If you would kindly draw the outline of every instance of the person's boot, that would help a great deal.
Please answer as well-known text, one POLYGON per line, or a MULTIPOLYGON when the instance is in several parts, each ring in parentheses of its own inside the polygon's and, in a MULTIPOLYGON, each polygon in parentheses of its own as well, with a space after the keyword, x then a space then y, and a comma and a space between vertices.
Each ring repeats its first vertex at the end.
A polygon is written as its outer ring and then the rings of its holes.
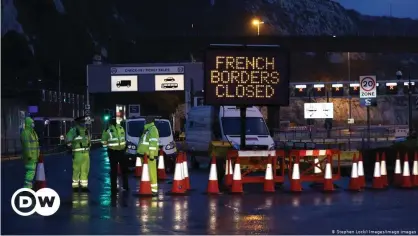
POLYGON ((78 192, 80 188, 80 183, 77 181, 73 181, 72 184, 72 188, 74 192, 78 192))

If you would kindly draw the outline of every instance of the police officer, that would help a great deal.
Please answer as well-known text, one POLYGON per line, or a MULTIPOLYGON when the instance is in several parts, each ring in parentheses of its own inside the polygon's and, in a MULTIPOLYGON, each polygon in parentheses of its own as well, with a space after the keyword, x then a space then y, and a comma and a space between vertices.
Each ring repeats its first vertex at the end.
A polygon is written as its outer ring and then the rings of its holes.
POLYGON ((110 173, 111 183, 111 192, 113 195, 117 193, 117 184, 118 164, 120 165, 122 177, 123 186, 123 190, 125 191, 129 190, 128 179, 128 167, 129 163, 128 158, 125 157, 125 150, 126 146, 125 133, 124 129, 121 125, 116 123, 116 118, 112 118, 110 121, 109 127, 103 132, 102 137, 102 142, 103 146, 107 146, 107 150, 111 169, 110 173))
POLYGON ((139 140, 137 151, 138 155, 143 158, 144 155, 146 154, 148 158, 149 173, 152 193, 156 195, 158 191, 157 176, 157 163, 156 157, 158 156, 159 140, 159 133, 157 128, 154 123, 154 117, 146 117, 145 122, 143 133, 139 140))
POLYGON ((74 190, 78 190, 81 187, 82 190, 88 192, 88 179, 90 164, 90 158, 89 153, 91 145, 91 138, 88 131, 86 127, 85 118, 87 117, 83 116, 75 119, 76 126, 70 129, 66 136, 66 142, 69 147, 71 147, 73 156, 73 177, 72 186, 74 190))
POLYGON ((25 123, 20 136, 22 148, 22 157, 24 162, 25 168, 25 179, 24 188, 33 188, 33 181, 35 174, 36 164, 40 154, 39 145, 38 135, 34 129, 34 122, 32 118, 26 116, 25 123))

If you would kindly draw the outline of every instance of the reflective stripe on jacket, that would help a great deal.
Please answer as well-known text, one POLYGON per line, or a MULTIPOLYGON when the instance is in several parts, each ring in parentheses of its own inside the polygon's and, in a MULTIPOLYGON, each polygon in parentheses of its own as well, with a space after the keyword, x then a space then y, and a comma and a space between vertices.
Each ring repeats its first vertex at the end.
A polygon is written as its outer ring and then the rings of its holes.
POLYGON ((40 149, 39 146, 39 142, 38 137, 34 129, 30 128, 26 128, 22 130, 21 135, 22 153, 22 157, 25 159, 31 159, 36 160, 39 156, 40 149))
POLYGON ((144 127, 144 132, 140 138, 139 141, 138 145, 137 152, 138 153, 142 155, 146 154, 150 156, 152 158, 157 156, 158 154, 159 142, 159 133, 154 123, 149 123, 151 124, 146 124, 144 127))
POLYGON ((66 143, 71 144, 72 150, 74 152, 82 152, 89 151, 91 146, 90 137, 86 128, 78 126, 77 126, 73 128, 67 133, 66 139, 66 143))
POLYGON ((103 132, 102 137, 102 142, 103 146, 107 146, 109 149, 116 150, 124 150, 126 146, 125 133, 124 129, 121 125, 117 124, 116 126, 112 125, 106 130, 103 132))

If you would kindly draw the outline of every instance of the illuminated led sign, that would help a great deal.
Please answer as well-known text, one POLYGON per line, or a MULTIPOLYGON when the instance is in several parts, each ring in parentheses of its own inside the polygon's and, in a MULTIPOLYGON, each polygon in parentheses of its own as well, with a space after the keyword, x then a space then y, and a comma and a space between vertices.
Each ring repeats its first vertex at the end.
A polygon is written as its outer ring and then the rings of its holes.
POLYGON ((289 104, 288 53, 280 51, 276 48, 211 48, 206 51, 205 72, 205 104, 210 105, 281 105, 286 106, 289 104))

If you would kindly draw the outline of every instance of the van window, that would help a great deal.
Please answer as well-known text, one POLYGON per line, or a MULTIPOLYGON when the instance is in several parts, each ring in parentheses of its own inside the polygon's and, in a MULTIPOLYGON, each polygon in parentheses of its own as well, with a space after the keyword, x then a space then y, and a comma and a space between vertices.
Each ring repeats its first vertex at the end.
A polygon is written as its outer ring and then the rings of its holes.
MULTIPOLYGON (((263 118, 259 117, 247 117, 246 120, 246 135, 269 135, 269 133, 267 127, 263 118)), ((241 126, 240 117, 223 117, 222 120, 222 124, 223 130, 225 135, 240 135, 240 130, 241 126)))
MULTIPOLYGON (((133 121, 128 121, 127 124, 127 134, 132 137, 138 137, 142 135, 145 122, 144 120, 135 120, 133 121)), ((168 137, 172 134, 171 133, 170 123, 166 121, 156 121, 154 122, 159 132, 159 136, 162 137, 168 137)))

